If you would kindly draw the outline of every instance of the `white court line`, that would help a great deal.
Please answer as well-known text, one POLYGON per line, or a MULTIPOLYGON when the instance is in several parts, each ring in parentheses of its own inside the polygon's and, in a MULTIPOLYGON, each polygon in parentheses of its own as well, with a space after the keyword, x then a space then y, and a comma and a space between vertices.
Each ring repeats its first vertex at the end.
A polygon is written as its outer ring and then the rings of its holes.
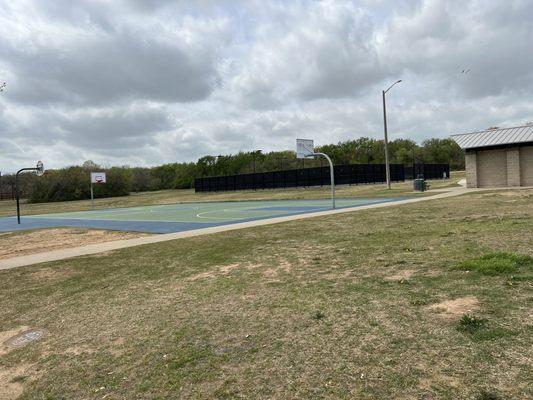
POLYGON ((246 212, 246 210, 254 210, 258 208, 256 207, 250 207, 248 208, 244 208, 238 209, 240 208, 228 209, 222 209, 206 211, 201 213, 196 214, 196 217, 201 218, 209 219, 228 220, 235 220, 235 218, 219 217, 208 217, 203 215, 211 213, 230 212, 246 212))
MULTIPOLYGON (((254 206, 254 207, 227 209, 211 210, 196 214, 196 217, 201 218, 209 219, 226 220, 235 220, 235 218, 219 217, 212 217, 204 216, 205 214, 221 212, 247 212, 247 210, 254 210, 259 213, 263 212, 266 213, 266 217, 271 217, 274 215, 278 215, 278 213, 282 213, 281 215, 300 213, 316 212, 317 211, 329 210, 331 206, 320 206, 313 210, 279 210, 273 209, 258 210, 258 206, 254 206), (277 214, 271 214, 271 212, 275 212, 277 214)), ((256 218, 261 218, 265 215, 260 215, 256 218)), ((353 205, 353 207, 358 207, 358 205, 353 205)), ((294 206, 292 207, 296 208, 299 206, 294 206)), ((279 207, 278 205, 273 207, 279 207)))

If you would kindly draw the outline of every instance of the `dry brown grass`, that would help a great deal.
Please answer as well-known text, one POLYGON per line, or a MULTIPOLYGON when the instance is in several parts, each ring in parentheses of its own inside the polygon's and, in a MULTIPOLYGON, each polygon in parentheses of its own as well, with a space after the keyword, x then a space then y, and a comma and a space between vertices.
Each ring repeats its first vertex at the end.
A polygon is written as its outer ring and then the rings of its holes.
POLYGON ((3 400, 13 400, 18 399, 23 392, 24 386, 24 382, 16 379, 19 377, 25 376, 27 374, 31 367, 30 365, 19 365, 13 368, 0 369, 0 398, 3 400))
POLYGON ((320 398, 473 400, 481 390, 500 393, 504 399, 532 398, 533 388, 530 383, 533 348, 531 299, 533 291, 531 273, 525 272, 518 276, 489 276, 454 269, 459 262, 496 250, 533 254, 533 202, 522 193, 516 197, 477 194, 428 202, 310 219, 116 251, 102 257, 86 257, 0 272, 0 329, 5 331, 22 326, 39 326, 49 333, 43 340, 0 356, 0 370, 32 365, 25 373, 22 399, 61 398, 241 398, 298 399, 320 398), (487 320, 487 336, 477 338, 456 329, 460 317, 469 311, 487 320), (55 271, 67 270, 65 279, 56 279, 55 271), (46 279, 36 279, 39 270, 46 279), (471 218, 476 213, 487 217, 471 218))
POLYGON ((146 236, 146 234, 134 232, 129 232, 102 230, 78 228, 50 228, 28 231, 24 231, 4 233, 0 234, 0 259, 4 259, 54 250, 69 248, 110 241, 146 236))

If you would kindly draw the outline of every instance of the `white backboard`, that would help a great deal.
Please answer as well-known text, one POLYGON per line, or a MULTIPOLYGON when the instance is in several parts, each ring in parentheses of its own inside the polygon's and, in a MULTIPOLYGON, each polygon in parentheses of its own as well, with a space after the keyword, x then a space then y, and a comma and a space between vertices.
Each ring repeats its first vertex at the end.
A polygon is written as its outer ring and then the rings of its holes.
POLYGON ((303 139, 296 139, 297 143, 296 144, 296 154, 297 158, 307 158, 312 157, 312 156, 314 152, 314 142, 313 140, 303 139))
POLYGON ((44 166, 42 162, 43 161, 38 161, 36 167, 36 175, 38 176, 42 176, 44 173, 44 166))
POLYGON ((102 183, 106 183, 106 173, 104 172, 91 172, 91 183, 95 183, 98 184, 102 183))

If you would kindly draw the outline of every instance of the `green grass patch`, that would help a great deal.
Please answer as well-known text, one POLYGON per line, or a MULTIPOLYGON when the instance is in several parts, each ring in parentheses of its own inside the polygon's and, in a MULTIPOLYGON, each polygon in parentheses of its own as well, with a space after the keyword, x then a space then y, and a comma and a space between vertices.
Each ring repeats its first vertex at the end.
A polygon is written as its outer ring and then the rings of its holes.
POLYGON ((470 315, 466 314, 461 317, 458 323, 457 329, 462 332, 472 334, 476 333, 480 330, 485 327, 488 321, 485 319, 480 318, 470 315))
POLYGON ((515 331, 508 330, 500 327, 493 327, 495 328, 482 329, 472 335, 472 339, 476 341, 487 341, 500 339, 502 338, 516 336, 518 333, 515 331))
POLYGON ((318 321, 322 320, 327 316, 321 311, 316 311, 312 314, 311 318, 316 321, 318 321))
POLYGON ((520 272, 533 267, 533 258, 527 255, 503 252, 492 252, 482 256, 467 260, 457 265, 454 269, 469 271, 473 271, 490 276, 511 274, 520 272))
POLYGON ((500 338, 517 335, 517 332, 498 327, 491 327, 486 319, 467 314, 464 314, 458 322, 457 326, 457 330, 469 335, 474 341, 483 341, 500 339, 500 338))

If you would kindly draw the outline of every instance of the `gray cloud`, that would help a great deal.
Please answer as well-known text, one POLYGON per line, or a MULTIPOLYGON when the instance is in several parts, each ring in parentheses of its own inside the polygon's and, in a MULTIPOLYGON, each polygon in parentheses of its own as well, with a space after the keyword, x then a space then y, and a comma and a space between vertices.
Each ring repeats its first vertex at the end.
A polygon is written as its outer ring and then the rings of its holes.
POLYGON ((0 0, 0 80, 9 83, 6 91, 0 94, 0 170, 15 170, 21 164, 41 158, 54 167, 79 163, 88 158, 104 164, 152 165, 164 162, 193 160, 201 156, 256 149, 292 149, 296 136, 311 137, 321 144, 365 136, 382 137, 380 91, 398 78, 405 81, 388 94, 390 136, 419 140, 496 125, 506 126, 533 121, 533 75, 532 28, 533 3, 525 0, 452 2, 441 0, 403 0, 396 2, 362 0, 323 1, 165 1, 73 1, 0 0))
POLYGON ((138 99, 150 99, 169 102, 180 101, 197 101, 208 97, 214 82, 215 71, 207 53, 204 58, 193 59, 171 44, 159 43, 149 36, 139 41, 134 39, 133 33, 127 33, 122 36, 114 38, 111 44, 104 39, 76 45, 69 49, 60 49, 51 51, 44 49, 30 55, 13 51, 4 52, 3 56, 9 59, 8 66, 11 70, 17 71, 17 76, 10 89, 10 98, 18 102, 31 104, 54 103, 100 104, 121 100, 125 98, 138 99))
MULTIPOLYGON (((226 28, 221 21, 198 21, 188 18, 162 26, 154 19, 137 16, 121 21, 118 15, 97 14, 94 10, 88 9, 82 14, 79 4, 76 8, 65 6, 65 17, 73 19, 52 23, 58 19, 28 21, 29 28, 23 30, 9 18, 3 20, 4 35, 0 36, 0 57, 2 65, 10 79, 9 98, 16 102, 30 104, 57 103, 83 105, 109 103, 128 98, 132 101, 148 99, 166 102, 186 102, 204 100, 210 93, 217 80, 216 61, 217 48, 223 40, 226 28), (9 28, 14 30, 10 35, 9 28)), ((48 12, 60 13, 56 5, 48 12)), ((11 15, 21 17, 14 9, 11 15)))
POLYGON ((274 17, 256 29, 254 39, 244 57, 245 63, 231 71, 230 88, 241 96, 243 101, 257 108, 267 108, 278 107, 286 102, 288 97, 303 101, 321 98, 332 98, 358 96, 385 76, 372 42, 373 38, 374 26, 371 16, 352 2, 322 2, 304 3, 296 2, 281 9, 277 3, 269 7, 260 8, 258 13, 269 13, 274 17))
POLYGON ((70 142, 95 150, 122 148, 130 148, 142 144, 154 144, 153 133, 169 130, 173 126, 165 109, 136 106, 124 108, 87 111, 65 115, 60 126, 62 140, 67 137, 70 142))
POLYGON ((378 47, 379 57, 389 65, 394 65, 398 73, 409 71, 418 74, 417 79, 429 78, 441 81, 445 87, 455 89, 472 99, 495 96, 511 91, 532 90, 533 86, 531 67, 533 60, 533 53, 531 49, 533 30, 530 23, 525 16, 533 14, 533 3, 525 1, 493 2, 479 0, 467 2, 450 2, 443 0, 424 1, 413 13, 402 15, 395 15, 383 29, 383 37, 388 39, 381 42, 378 47), (466 74, 461 74, 461 70, 471 70, 466 74))

